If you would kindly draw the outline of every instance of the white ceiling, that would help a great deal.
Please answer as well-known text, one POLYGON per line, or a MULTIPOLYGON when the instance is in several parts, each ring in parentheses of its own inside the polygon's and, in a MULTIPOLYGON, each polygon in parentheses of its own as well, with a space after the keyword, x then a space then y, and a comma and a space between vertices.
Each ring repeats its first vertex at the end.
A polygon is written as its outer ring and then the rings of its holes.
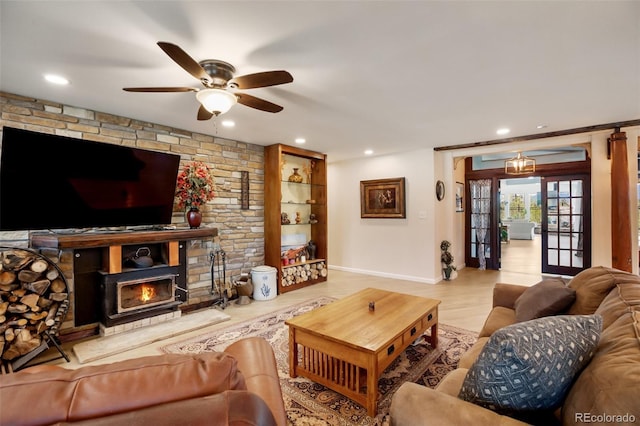
POLYGON ((510 137, 640 118, 640 1, 496 1, 228 1, 0 1, 0 90, 261 145, 277 143, 293 144, 296 137, 307 138, 306 148, 327 153, 331 162, 360 156, 367 147, 379 154, 496 139, 496 128, 511 127, 510 137), (127 93, 122 87, 151 86, 202 86, 155 45, 159 40, 177 44, 196 60, 217 59, 233 63, 239 75, 285 68, 295 77, 292 84, 245 91, 285 107, 276 115, 237 105, 223 117, 237 122, 233 130, 214 125, 216 120, 196 121, 197 103, 194 93, 127 93), (72 81, 68 87, 53 86, 43 80, 44 73, 62 74, 72 81))

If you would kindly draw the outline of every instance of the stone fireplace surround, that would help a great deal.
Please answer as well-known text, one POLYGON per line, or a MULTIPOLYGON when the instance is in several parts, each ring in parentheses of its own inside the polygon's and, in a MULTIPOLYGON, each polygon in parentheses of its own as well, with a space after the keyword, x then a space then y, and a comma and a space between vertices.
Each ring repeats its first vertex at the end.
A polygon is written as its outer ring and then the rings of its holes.
POLYGON ((60 331, 62 341, 71 341, 97 334, 109 335, 174 318, 180 317, 181 310, 188 310, 190 306, 199 308, 207 305, 207 299, 213 301, 215 297, 211 295, 202 296, 203 289, 190 288, 189 282, 202 282, 200 271, 209 266, 197 264, 194 260, 206 259, 211 241, 219 234, 217 228, 179 229, 174 230, 146 231, 102 232, 75 234, 33 233, 30 238, 30 246, 56 261, 69 283, 71 307, 60 331), (132 311, 132 315, 124 321, 120 321, 121 313, 114 312, 104 297, 104 287, 106 282, 113 279, 122 281, 135 280, 146 275, 153 277, 174 276, 175 299, 159 305, 132 311), (149 247, 155 264, 149 268, 131 268, 125 261, 127 254, 142 246, 149 247), (108 310, 111 317, 107 322, 106 318, 108 310))

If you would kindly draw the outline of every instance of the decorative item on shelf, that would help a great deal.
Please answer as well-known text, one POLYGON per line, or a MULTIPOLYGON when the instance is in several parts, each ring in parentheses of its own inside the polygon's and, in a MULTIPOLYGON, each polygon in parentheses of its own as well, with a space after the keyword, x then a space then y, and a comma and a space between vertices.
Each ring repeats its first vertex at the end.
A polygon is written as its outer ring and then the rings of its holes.
POLYGON ((194 229, 199 228, 202 222, 202 214, 198 208, 192 207, 187 211, 186 216, 187 221, 191 229, 194 229))
POLYGON ((452 276, 452 272, 456 270, 456 268, 453 264, 454 258, 452 254, 449 251, 451 244, 448 240, 443 240, 440 245, 441 251, 441 258, 442 268, 444 280, 451 280, 452 276))
POLYGON ((313 160, 309 160, 309 162, 304 165, 303 168, 303 172, 306 176, 307 180, 307 183, 310 184, 312 183, 312 173, 315 166, 315 161, 313 160))
POLYGON ((521 152, 518 152, 516 157, 506 160, 505 161, 505 173, 511 175, 517 175, 533 173, 535 172, 536 163, 535 159, 523 156, 521 152))
POLYGON ((307 249, 304 245, 302 246, 288 249, 281 253, 281 257, 283 261, 283 266, 289 265, 297 263, 301 261, 302 256, 305 256, 305 261, 307 254, 307 249))
POLYGON ((286 212, 282 212, 281 215, 281 224, 283 225, 287 225, 291 223, 289 217, 288 219, 288 215, 286 212))
POLYGON ((301 222, 302 221, 300 212, 296 212, 295 222, 296 224, 300 224, 301 222))
POLYGON ((317 224, 318 222, 316 215, 313 213, 311 213, 309 217, 309 223, 312 224, 317 224))
POLYGON ((200 211, 200 207, 215 197, 215 182, 210 168, 203 162, 194 161, 186 164, 183 169, 178 175, 176 189, 176 199, 178 207, 187 209, 186 217, 191 228, 198 228, 202 221, 202 214, 200 211))
POLYGON ((307 251, 309 260, 315 260, 316 258, 316 251, 317 247, 314 241, 312 240, 310 240, 307 245, 307 251))
POLYGON ((303 177, 298 173, 299 168, 293 168, 293 173, 289 176, 288 180, 289 182, 298 183, 302 183, 303 181, 303 177))
POLYGON ((134 254, 128 256, 126 260, 135 268, 147 268, 153 266, 154 262, 151 256, 151 250, 147 247, 139 247, 134 254))
POLYGON ((370 311, 374 311, 375 309, 375 303, 374 301, 370 301, 368 306, 370 311))

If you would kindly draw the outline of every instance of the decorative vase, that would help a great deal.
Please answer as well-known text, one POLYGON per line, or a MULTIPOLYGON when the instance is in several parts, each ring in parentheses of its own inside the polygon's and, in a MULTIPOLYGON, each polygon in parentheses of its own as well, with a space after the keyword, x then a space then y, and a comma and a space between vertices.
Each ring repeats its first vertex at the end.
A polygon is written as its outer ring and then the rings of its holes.
POLYGON ((448 267, 447 267, 443 269, 443 272, 444 280, 449 281, 451 278, 452 270, 453 272, 452 268, 448 267))
POLYGON ((201 224, 202 220, 202 213, 196 208, 191 208, 191 209, 187 211, 186 217, 187 221, 188 222, 191 229, 199 228, 201 224))
POLYGON ((317 247, 313 240, 310 240, 307 245, 307 251, 309 256, 309 260, 315 260, 316 258, 316 251, 317 247))
POLYGON ((303 182, 303 178, 302 175, 300 175, 298 171, 300 169, 296 168, 293 168, 293 174, 289 176, 288 181, 291 182, 297 183, 301 183, 303 182))
POLYGON ((448 281, 456 279, 457 275, 457 274, 456 270, 451 267, 446 267, 448 268, 443 268, 443 280, 448 281))

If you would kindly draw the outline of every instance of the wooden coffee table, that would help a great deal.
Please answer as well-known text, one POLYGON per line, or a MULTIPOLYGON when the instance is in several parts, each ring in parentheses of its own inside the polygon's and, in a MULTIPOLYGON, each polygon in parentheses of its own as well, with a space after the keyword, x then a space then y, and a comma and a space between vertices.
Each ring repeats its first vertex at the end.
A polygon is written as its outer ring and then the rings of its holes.
POLYGON ((437 347, 438 300, 369 288, 357 293, 286 321, 289 328, 289 361, 291 377, 304 376, 344 395, 366 407, 369 415, 373 417, 377 414, 378 379, 389 364, 430 327, 430 336, 426 336, 433 347, 437 347), (369 308, 371 301, 375 304, 374 309, 369 308))

